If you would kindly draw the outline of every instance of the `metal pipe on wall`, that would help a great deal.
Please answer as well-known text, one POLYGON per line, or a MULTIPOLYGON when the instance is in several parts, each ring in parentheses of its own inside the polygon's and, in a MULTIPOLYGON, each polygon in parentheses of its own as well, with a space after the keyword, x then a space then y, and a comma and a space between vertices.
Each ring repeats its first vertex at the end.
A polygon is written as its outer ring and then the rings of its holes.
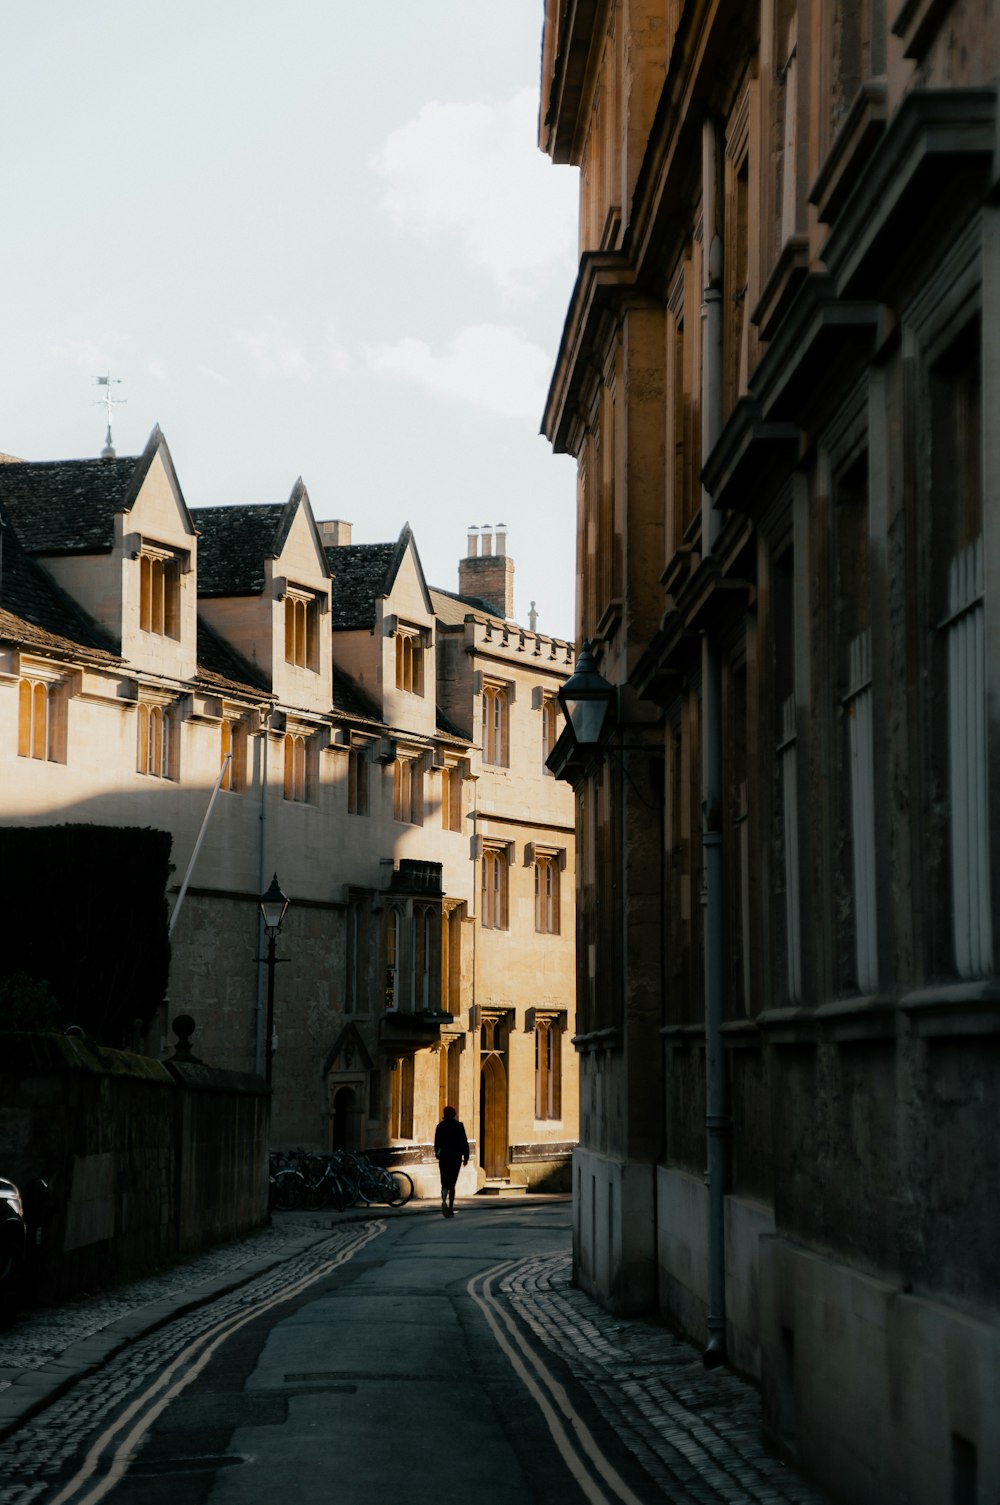
MULTIPOLYGON (((706 1128, 708 1147, 708 1342, 702 1359, 709 1368, 724 1362, 726 1351, 725 1193, 728 1176, 728 1112, 725 1056, 722 1033, 725 975, 722 869, 722 712, 721 659, 717 643, 708 632, 702 638, 702 798, 704 985, 706 1052, 706 1128)), ((704 122, 702 139, 704 292, 704 346, 702 372, 702 459, 706 459, 721 433, 723 408, 723 270, 722 213, 718 184, 720 157, 717 124, 710 118, 704 122)), ((702 488, 702 558, 711 555, 719 527, 711 494, 702 488)))

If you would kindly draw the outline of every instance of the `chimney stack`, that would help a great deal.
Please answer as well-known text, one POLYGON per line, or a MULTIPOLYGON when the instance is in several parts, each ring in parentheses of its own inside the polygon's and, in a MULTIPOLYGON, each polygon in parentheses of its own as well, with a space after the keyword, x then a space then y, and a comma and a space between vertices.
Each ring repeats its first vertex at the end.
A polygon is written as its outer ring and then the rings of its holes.
POLYGON ((349 545, 352 540, 352 523, 341 520, 317 521, 317 528, 321 541, 325 547, 335 547, 349 545))
POLYGON ((469 555, 459 563, 459 594, 464 597, 478 598, 488 605, 490 609, 507 620, 512 619, 514 611, 513 583, 514 563, 506 554, 506 524, 497 524, 495 534, 492 524, 484 524, 482 528, 470 527, 468 531, 469 541, 469 555), (480 541, 482 545, 481 552, 477 552, 480 541), (494 537, 497 545, 494 553, 494 537))

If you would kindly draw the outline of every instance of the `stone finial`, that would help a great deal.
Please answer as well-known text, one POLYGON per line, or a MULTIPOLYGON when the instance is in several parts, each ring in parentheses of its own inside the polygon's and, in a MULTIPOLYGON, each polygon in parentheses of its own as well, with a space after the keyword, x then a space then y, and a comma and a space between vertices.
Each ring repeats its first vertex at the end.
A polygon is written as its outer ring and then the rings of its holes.
POLYGON ((193 1053, 189 1039, 196 1029, 196 1022, 191 1016, 183 1014, 173 1020, 171 1028, 178 1039, 171 1059, 192 1064, 203 1064, 193 1053))

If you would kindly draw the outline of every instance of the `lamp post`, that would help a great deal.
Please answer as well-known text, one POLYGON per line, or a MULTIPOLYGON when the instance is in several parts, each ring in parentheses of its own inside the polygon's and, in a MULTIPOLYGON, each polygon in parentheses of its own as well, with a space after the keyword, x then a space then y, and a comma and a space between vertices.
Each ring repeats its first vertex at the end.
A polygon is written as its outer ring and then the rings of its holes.
POLYGON ((268 971, 267 1002, 266 1011, 265 1080, 271 1086, 274 1045, 274 974, 277 961, 275 954, 276 943, 289 902, 281 890, 276 872, 268 889, 258 901, 267 939, 267 953, 266 960, 268 971))

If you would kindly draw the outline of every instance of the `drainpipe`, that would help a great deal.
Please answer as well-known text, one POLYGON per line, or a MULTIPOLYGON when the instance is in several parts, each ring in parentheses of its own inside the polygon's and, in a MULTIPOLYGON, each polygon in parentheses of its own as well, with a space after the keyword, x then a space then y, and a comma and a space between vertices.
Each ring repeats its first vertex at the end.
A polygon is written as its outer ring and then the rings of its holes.
MULTIPOLYGON (((703 926, 706 1057, 706 1122, 708 1153, 708 1342, 702 1360, 708 1368, 723 1363, 726 1355, 725 1230, 725 1192, 727 1180, 728 1128, 725 1057, 721 1032, 724 1014, 724 955, 722 901, 722 790, 721 660, 717 643, 708 632, 702 636, 703 926)), ((721 209, 717 191, 719 158, 716 122, 708 118, 703 124, 703 241, 706 257, 702 415, 702 458, 707 459, 722 429, 722 271, 721 209)), ((712 554, 719 526, 709 491, 702 487, 701 546, 703 560, 712 554)))
MULTIPOLYGON (((263 727, 261 761, 261 789, 259 823, 259 870, 258 893, 264 894, 267 887, 267 870, 268 866, 267 843, 268 745, 271 706, 263 715, 263 727)), ((257 1075, 263 1075, 264 1017, 264 964, 265 939, 263 918, 258 909, 257 938, 254 1070, 257 1075)))

